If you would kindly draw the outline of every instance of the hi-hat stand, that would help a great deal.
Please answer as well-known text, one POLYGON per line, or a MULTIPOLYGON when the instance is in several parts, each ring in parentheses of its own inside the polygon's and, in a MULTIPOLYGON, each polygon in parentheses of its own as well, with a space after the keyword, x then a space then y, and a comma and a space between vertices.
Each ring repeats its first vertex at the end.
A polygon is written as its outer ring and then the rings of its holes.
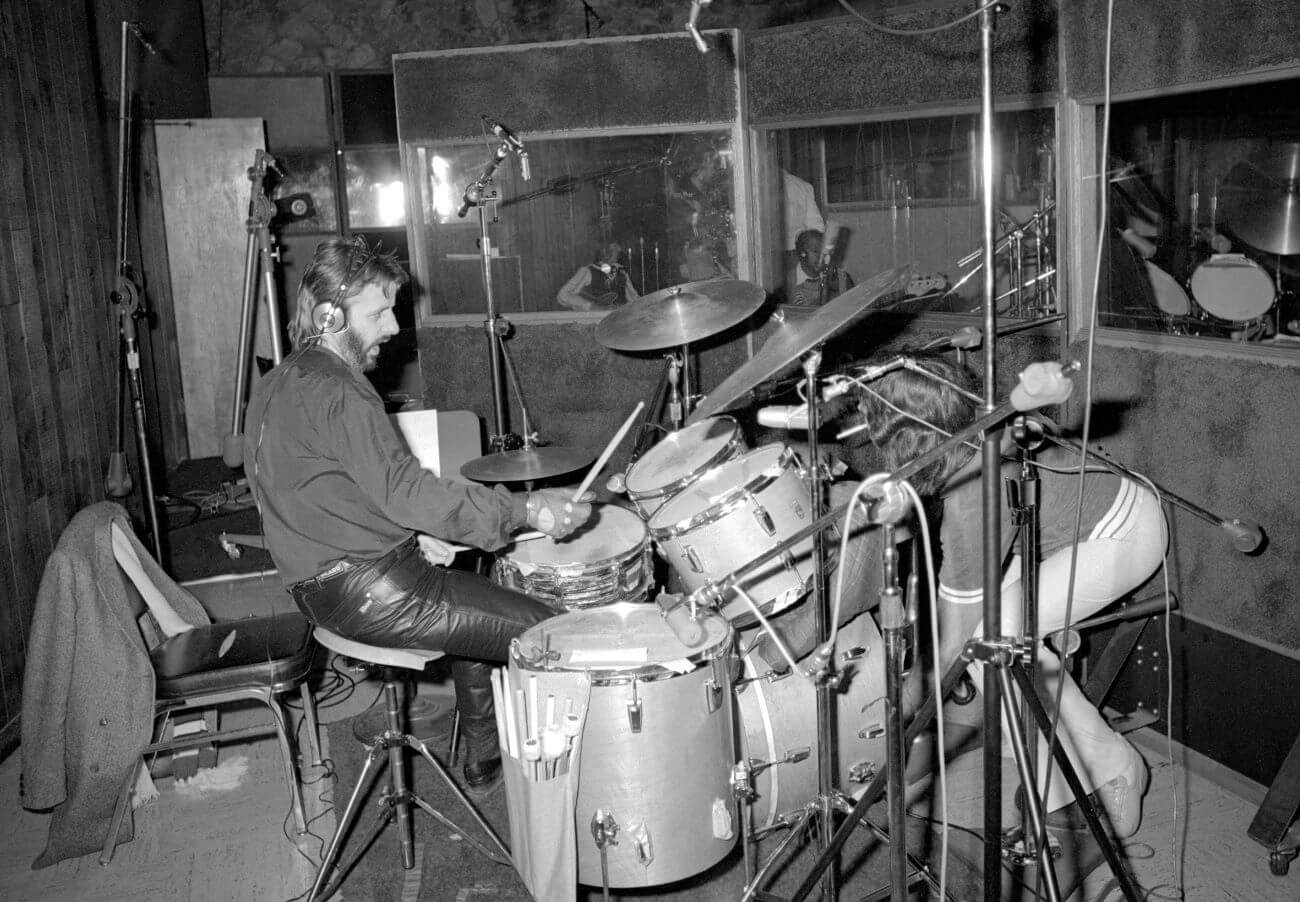
POLYGON ((274 158, 260 147, 255 152, 254 164, 247 169, 250 186, 249 214, 245 222, 247 236, 238 351, 236 361, 236 376, 231 418, 231 431, 224 441, 223 460, 230 468, 237 468, 243 463, 242 446, 246 392, 254 354, 255 313, 258 295, 258 275, 260 270, 263 282, 262 293, 266 303, 267 327, 271 345, 273 362, 277 367, 283 360, 279 303, 275 277, 275 264, 281 259, 269 226, 275 214, 275 205, 266 194, 264 185, 268 170, 279 170, 274 158))
MULTIPOLYGON (((507 432, 508 404, 503 376, 503 367, 510 366, 505 348, 505 340, 512 332, 511 322, 497 312, 492 271, 492 245, 488 225, 500 222, 497 208, 499 196, 492 183, 496 170, 512 150, 519 152, 522 162, 526 157, 517 139, 513 142, 503 137, 479 177, 466 188, 457 216, 463 218, 471 207, 478 208, 479 224, 479 247, 486 302, 486 318, 483 325, 488 342, 493 418, 493 430, 488 441, 490 453, 532 448, 537 442, 537 436, 529 433, 529 424, 525 423, 523 436, 507 432)), ((520 394, 521 408, 524 403, 520 394)))

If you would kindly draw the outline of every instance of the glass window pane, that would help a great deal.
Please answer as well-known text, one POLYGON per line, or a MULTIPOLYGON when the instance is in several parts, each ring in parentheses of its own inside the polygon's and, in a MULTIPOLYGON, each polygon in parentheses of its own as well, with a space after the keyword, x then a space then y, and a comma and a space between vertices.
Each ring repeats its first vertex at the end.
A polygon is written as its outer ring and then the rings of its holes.
POLYGON ((1295 296, 1300 284, 1300 130, 1300 110, 1292 101, 1300 79, 1123 102, 1113 106, 1108 164, 1108 239, 1103 250, 1103 275, 1098 301, 1098 320, 1103 326, 1195 336, 1211 340, 1256 341, 1295 344, 1300 337, 1300 309, 1295 296))
MULTIPOLYGON (((490 217, 494 211, 500 221, 491 225, 493 298, 501 313, 604 309, 681 282, 733 276, 737 266, 731 133, 721 131, 528 141, 531 180, 524 182, 516 156, 503 159, 486 190, 497 197, 484 211, 490 217)), ((424 258, 421 281, 436 313, 483 313, 486 303, 479 246, 479 207, 459 216, 468 189, 492 162, 496 145, 416 145, 411 153, 418 176, 424 258)))
POLYGON ((390 148, 343 152, 343 159, 345 176, 348 225, 353 229, 401 227, 406 221, 404 186, 401 174, 400 153, 397 147, 390 148))

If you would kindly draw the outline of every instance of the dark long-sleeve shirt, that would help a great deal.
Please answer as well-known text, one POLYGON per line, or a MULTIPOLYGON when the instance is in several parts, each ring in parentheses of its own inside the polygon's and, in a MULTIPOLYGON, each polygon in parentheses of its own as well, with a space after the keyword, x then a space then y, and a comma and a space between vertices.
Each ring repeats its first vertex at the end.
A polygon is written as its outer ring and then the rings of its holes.
POLYGON ((246 413, 244 436, 244 469, 260 507, 268 549, 286 586, 321 573, 341 560, 359 563, 377 558, 417 532, 489 550, 499 548, 527 521, 524 500, 501 487, 491 488, 443 480, 424 468, 408 450, 384 410, 382 399, 367 379, 330 350, 318 346, 294 353, 253 388, 246 413))

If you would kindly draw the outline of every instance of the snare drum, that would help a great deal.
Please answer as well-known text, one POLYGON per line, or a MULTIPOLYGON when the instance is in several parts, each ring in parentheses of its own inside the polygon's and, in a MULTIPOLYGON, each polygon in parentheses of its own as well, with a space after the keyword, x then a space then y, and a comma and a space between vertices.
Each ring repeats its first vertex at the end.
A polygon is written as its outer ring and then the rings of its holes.
POLYGON ((593 505, 593 515, 587 526, 578 534, 560 541, 547 536, 515 544, 498 556, 493 567, 493 580, 500 585, 520 591, 559 609, 577 609, 605 605, 620 601, 646 601, 651 585, 652 561, 646 524, 635 513, 613 505, 593 505))
POLYGON ((670 630, 657 607, 618 603, 599 608, 569 612, 530 627, 511 647, 510 669, 538 679, 538 696, 545 696, 550 673, 585 671, 592 683, 582 740, 576 809, 579 882, 596 886, 602 885, 601 855, 589 826, 597 809, 606 812, 618 826, 617 843, 606 848, 610 888, 653 886, 694 876, 720 861, 733 847, 740 830, 734 820, 729 770, 736 759, 733 727, 734 634, 728 622, 716 616, 704 617, 705 639, 697 648, 687 648, 670 630))
POLYGON ((1223 254, 1213 256, 1195 269, 1190 281, 1191 291, 1197 303, 1208 313, 1223 320, 1238 322, 1254 320, 1266 314, 1273 306, 1277 292, 1273 278, 1258 264, 1240 254, 1223 254))
MULTIPOLYGON (((756 797, 751 806, 752 824, 756 829, 772 825, 780 814, 793 811, 815 798, 819 789, 818 756, 819 745, 814 685, 793 672, 772 680, 771 667, 755 652, 744 655, 743 682, 737 696, 743 755, 752 762, 765 763, 779 762, 807 748, 808 754, 800 760, 776 764, 754 777, 756 797)), ((881 635, 871 614, 865 612, 838 630, 837 656, 851 649, 862 649, 836 695, 838 786, 848 791, 851 784, 866 784, 885 763, 884 651, 881 635)), ((799 662, 801 669, 809 665, 808 657, 799 662)), ((748 643, 742 633, 742 647, 748 643)))
POLYGON ((644 517, 648 518, 669 499, 713 467, 737 457, 747 449, 740 427, 732 417, 721 416, 705 419, 670 434, 639 458, 626 473, 626 486, 628 497, 644 517))
MULTIPOLYGON (((754 450, 710 470, 658 509, 649 521, 650 535, 689 593, 735 571, 806 526, 811 519, 809 490, 797 472, 793 452, 780 444, 770 444, 754 450)), ((780 611, 800 601, 811 587, 814 567, 812 536, 746 576, 739 583, 766 615, 780 611)), ((736 596, 723 607, 723 614, 739 626, 756 622, 744 600, 736 596)))

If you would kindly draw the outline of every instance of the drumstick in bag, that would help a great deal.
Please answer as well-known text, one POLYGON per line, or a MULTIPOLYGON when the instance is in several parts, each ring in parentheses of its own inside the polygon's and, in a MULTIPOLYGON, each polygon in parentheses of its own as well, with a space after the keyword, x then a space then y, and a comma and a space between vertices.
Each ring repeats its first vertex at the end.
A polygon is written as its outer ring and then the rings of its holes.
POLYGON ((574 493, 571 500, 576 503, 589 488, 596 477, 607 463, 613 452, 631 427, 632 423, 645 407, 645 402, 641 401, 626 420, 588 472, 582 482, 574 493))

